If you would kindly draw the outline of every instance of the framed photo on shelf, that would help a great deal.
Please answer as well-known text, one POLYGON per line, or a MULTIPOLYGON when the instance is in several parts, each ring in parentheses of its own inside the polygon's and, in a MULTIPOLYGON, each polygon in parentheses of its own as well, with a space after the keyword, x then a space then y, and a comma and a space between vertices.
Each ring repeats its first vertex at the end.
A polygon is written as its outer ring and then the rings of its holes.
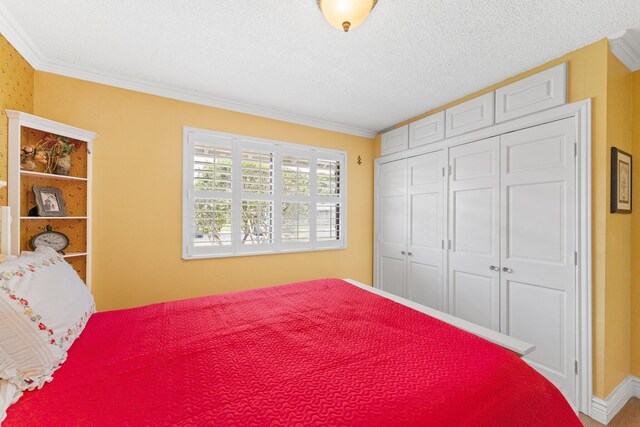
POLYGON ((632 156, 629 154, 612 146, 611 157, 611 213, 632 213, 632 156))
POLYGON ((45 217, 66 217, 67 213, 62 195, 61 189, 57 188, 32 186, 32 189, 34 193, 38 212, 38 216, 45 217))

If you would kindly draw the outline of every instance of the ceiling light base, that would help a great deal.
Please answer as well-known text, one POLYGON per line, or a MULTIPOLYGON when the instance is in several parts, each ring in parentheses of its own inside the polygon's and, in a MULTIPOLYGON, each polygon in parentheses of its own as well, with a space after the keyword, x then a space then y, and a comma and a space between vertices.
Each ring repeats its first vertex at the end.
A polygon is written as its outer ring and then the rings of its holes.
POLYGON ((365 21, 377 4, 377 0, 316 0, 317 5, 326 19, 335 28, 347 32, 357 27, 365 21))

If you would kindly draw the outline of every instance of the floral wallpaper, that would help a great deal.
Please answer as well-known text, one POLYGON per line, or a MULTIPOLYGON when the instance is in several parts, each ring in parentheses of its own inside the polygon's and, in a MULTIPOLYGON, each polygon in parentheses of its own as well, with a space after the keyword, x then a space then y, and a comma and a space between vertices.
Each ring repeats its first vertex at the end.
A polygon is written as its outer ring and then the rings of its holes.
MULTIPOLYGON (((0 180, 7 181, 8 137, 8 120, 5 110, 9 109, 33 113, 34 101, 34 70, 29 64, 1 34, 0 36, 0 180)), ((20 239, 22 250, 30 250, 29 241, 32 236, 44 230, 44 226, 48 224, 55 230, 65 233, 70 238, 70 244, 65 253, 86 252, 86 219, 62 220, 53 218, 46 220, 28 220, 22 222, 20 239)), ((86 182, 65 181, 58 185, 62 189, 69 216, 86 216, 86 182)), ((22 182, 22 197, 21 216, 27 216, 29 208, 35 205, 31 185, 51 185, 45 180, 30 177, 22 182)), ((73 154, 77 161, 71 175, 86 176, 86 147, 73 154)), ((84 281, 86 277, 86 256, 66 258, 84 281)), ((24 130, 23 138, 28 141, 35 142, 44 136, 43 132, 24 130)), ((8 205, 6 188, 0 188, 0 205, 8 205)))
MULTIPOLYGON (((7 181, 8 122, 5 110, 9 109, 32 113, 33 109, 34 70, 28 63, 2 35, 0 35, 0 180, 7 181)), ((0 189, 0 205, 7 205, 7 187, 0 189)))

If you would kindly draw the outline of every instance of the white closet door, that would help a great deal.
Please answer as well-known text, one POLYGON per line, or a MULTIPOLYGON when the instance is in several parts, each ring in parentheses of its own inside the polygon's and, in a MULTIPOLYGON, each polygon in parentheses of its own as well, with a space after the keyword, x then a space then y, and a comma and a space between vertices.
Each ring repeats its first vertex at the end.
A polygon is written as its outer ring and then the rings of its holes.
POLYGON ((576 268, 574 259, 576 247, 576 196, 574 148, 575 140, 573 119, 566 119, 501 136, 501 160, 503 173, 501 186, 502 202, 502 270, 501 285, 503 298, 502 323, 503 332, 536 345, 536 350, 525 359, 559 388, 575 408, 577 404, 576 377, 574 372, 576 313, 576 268))
POLYGON ((438 310, 442 310, 444 306, 443 278, 444 256, 443 246, 444 232, 444 150, 411 158, 408 162, 408 197, 409 201, 408 218, 407 275, 407 297, 411 300, 438 310))
POLYGON ((449 312, 458 317, 495 330, 500 328, 499 246, 500 206, 500 155, 499 136, 450 149, 450 165, 452 169, 449 184, 449 222, 451 243, 449 261, 449 312))
POLYGON ((406 296, 405 284, 406 280, 407 214, 407 159, 381 164, 379 171, 379 229, 378 238, 379 256, 378 263, 379 287, 383 290, 402 297, 406 296))

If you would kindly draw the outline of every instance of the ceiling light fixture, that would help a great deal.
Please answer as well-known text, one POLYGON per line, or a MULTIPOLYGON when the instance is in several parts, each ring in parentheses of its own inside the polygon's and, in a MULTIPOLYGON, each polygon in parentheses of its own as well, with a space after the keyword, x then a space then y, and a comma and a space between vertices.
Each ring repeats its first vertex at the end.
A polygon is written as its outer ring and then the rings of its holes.
POLYGON ((364 22, 377 3, 377 0, 317 0, 318 6, 329 23, 334 27, 347 33, 351 29, 355 28, 364 22))

